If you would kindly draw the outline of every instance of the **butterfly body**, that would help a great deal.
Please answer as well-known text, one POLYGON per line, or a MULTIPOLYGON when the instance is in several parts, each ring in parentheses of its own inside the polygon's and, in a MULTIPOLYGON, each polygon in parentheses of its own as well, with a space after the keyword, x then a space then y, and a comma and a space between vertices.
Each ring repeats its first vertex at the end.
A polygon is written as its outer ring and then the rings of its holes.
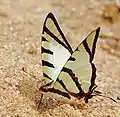
POLYGON ((60 100, 63 98, 70 100, 73 98, 79 99, 84 98, 85 102, 88 102, 88 99, 92 97, 92 94, 95 88, 97 87, 95 83, 96 73, 96 68, 93 62, 92 62, 94 57, 97 39, 99 34, 100 28, 98 28, 91 33, 79 44, 77 48, 73 51, 70 45, 66 39, 59 26, 53 14, 49 13, 46 18, 43 26, 42 37, 42 45, 41 49, 42 55, 42 66, 43 72, 44 82, 43 86, 40 87, 40 90, 42 93, 52 97, 60 100))

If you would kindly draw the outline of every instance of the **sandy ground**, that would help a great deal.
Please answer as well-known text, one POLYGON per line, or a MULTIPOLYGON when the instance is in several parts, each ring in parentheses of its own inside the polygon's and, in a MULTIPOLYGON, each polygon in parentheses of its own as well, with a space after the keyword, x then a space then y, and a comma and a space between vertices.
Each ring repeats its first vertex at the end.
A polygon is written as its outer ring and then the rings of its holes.
MULTIPOLYGON (((73 105, 57 102, 51 99, 46 99, 45 97, 42 101, 42 104, 37 111, 37 105, 41 96, 38 90, 40 86, 42 78, 41 64, 40 51, 40 36, 43 22, 45 17, 47 13, 52 12, 56 15, 65 34, 74 49, 82 39, 94 29, 101 25, 101 34, 114 34, 116 31, 116 27, 115 23, 119 21, 115 18, 119 15, 113 16, 114 12, 110 17, 114 18, 108 22, 109 18, 105 15, 103 20, 103 13, 108 11, 103 11, 105 5, 109 3, 109 2, 102 0, 91 0, 87 1, 81 0, 71 0, 67 1, 61 0, 16 0, 1 0, 0 3, 0 117, 116 117, 120 116, 120 102, 116 99, 120 97, 120 79, 119 81, 120 73, 120 58, 109 53, 100 48, 100 43, 104 41, 100 39, 99 40, 95 57, 95 61, 97 68, 97 74, 96 83, 98 86, 97 90, 101 91, 105 95, 113 98, 117 100, 117 103, 113 102, 113 101, 103 97, 94 97, 90 100, 88 104, 85 104, 84 101, 79 101, 78 105, 73 105)), ((120 37, 120 34, 117 32, 117 37, 120 37)), ((113 4, 112 0, 111 0, 110 4, 113 4)))

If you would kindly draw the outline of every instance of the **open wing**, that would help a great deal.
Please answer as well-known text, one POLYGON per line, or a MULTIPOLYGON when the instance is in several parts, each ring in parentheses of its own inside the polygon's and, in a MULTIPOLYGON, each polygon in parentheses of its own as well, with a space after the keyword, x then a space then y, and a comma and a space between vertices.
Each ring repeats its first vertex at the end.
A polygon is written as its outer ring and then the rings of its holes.
POLYGON ((95 52, 96 44, 99 34, 100 28, 98 28, 87 36, 83 41, 76 49, 73 53, 69 58, 68 60, 62 69, 55 83, 54 82, 54 87, 51 88, 46 86, 41 87, 41 89, 45 92, 50 92, 58 94, 69 99, 73 96, 79 99, 83 98, 84 96, 85 102, 89 101, 87 100, 93 96, 91 95, 96 86, 95 84, 96 72, 96 68, 94 64, 92 63, 94 56, 95 52))
POLYGON ((66 62, 73 52, 72 49, 69 44, 61 30, 55 18, 52 13, 49 13, 46 18, 43 26, 42 37, 42 48, 41 46, 42 59, 43 75, 45 80, 45 84, 52 83, 50 82, 55 82, 61 70, 66 62))

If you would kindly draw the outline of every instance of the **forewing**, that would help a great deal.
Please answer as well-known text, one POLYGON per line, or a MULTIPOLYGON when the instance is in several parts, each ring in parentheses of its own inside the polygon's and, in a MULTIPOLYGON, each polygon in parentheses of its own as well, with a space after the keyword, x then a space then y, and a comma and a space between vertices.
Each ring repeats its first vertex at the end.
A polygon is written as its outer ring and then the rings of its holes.
POLYGON ((61 30, 55 18, 52 13, 49 13, 46 18, 43 26, 42 37, 42 45, 41 49, 42 57, 42 61, 43 75, 45 79, 45 84, 47 84, 51 82, 55 82, 61 70, 66 62, 73 52, 72 49, 69 44, 61 30))

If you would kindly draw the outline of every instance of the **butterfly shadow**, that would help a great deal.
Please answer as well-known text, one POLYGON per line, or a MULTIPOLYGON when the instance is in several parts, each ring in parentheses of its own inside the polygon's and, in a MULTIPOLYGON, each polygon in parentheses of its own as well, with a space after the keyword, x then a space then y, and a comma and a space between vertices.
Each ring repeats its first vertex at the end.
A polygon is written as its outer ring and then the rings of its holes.
POLYGON ((62 105, 63 104, 54 99, 48 98, 47 98, 43 96, 42 100, 40 99, 36 104, 37 109, 41 115, 41 113, 44 113, 49 110, 52 110, 58 106, 62 105), (41 101, 40 102, 40 100, 41 100, 41 101))
POLYGON ((86 108, 85 106, 86 104, 82 101, 81 100, 70 102, 65 102, 67 103, 59 101, 51 98, 47 98, 45 96, 43 100, 42 98, 42 103, 41 101, 38 109, 38 105, 39 101, 36 105, 37 109, 38 110, 40 114, 42 114, 49 111, 50 109, 50 111, 56 109, 57 107, 60 108, 64 106, 64 105, 68 105, 73 107, 74 109, 78 109, 82 110, 86 108))

